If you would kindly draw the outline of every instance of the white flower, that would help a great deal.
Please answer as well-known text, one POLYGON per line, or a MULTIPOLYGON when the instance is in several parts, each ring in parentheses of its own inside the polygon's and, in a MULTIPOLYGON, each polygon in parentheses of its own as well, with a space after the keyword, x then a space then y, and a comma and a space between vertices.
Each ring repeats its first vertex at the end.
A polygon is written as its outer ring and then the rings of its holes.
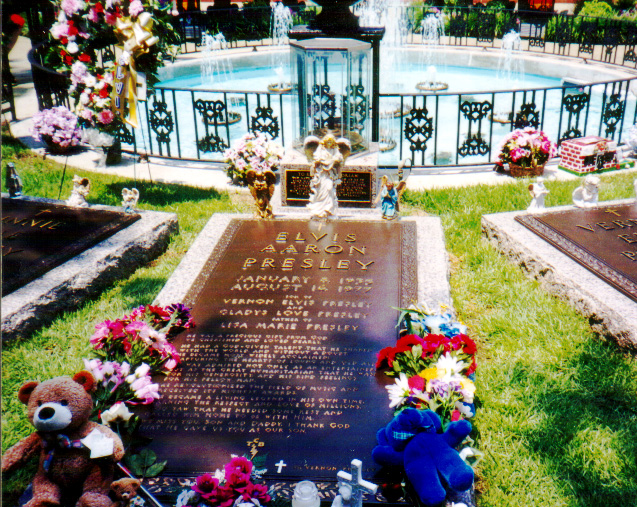
POLYGON ((96 77, 90 74, 86 74, 83 79, 83 81, 86 86, 91 88, 95 86, 97 83, 96 77))
POLYGON ((67 44, 67 51, 71 54, 76 54, 79 50, 79 46, 74 42, 72 41, 67 44))
POLYGON ((102 412, 101 416, 101 420, 103 425, 107 425, 112 422, 123 421, 127 421, 134 415, 128 409, 128 407, 122 402, 116 402, 106 411, 102 412))
POLYGON ((198 495, 195 491, 190 489, 186 490, 183 490, 178 497, 176 501, 176 507, 182 507, 193 504, 196 499, 198 495))
POLYGON ((455 402, 455 408, 466 418, 470 418, 474 416, 474 414, 469 407, 460 401, 455 402))
POLYGON ((85 93, 82 93, 80 96, 80 103, 83 105, 89 104, 90 98, 89 94, 85 93))
POLYGON ((459 382, 462 377, 460 374, 462 370, 466 369, 469 365, 467 363, 458 360, 449 353, 447 352, 445 355, 440 357, 434 366, 440 370, 444 371, 444 375, 440 379, 446 382, 455 381, 459 382))
POLYGON ((400 373, 399 378, 395 380, 395 385, 385 386, 388 392, 390 399, 390 408, 393 408, 402 405, 407 399, 410 395, 410 388, 408 384, 408 378, 404 373, 400 373))

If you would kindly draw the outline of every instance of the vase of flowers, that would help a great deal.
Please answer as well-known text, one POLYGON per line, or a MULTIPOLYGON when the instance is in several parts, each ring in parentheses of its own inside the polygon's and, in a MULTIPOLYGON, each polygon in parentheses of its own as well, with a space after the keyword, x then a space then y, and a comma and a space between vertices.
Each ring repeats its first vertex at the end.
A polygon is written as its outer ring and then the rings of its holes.
POLYGON ((63 106, 58 106, 38 112, 33 116, 33 135, 37 140, 41 140, 47 144, 50 152, 58 154, 65 153, 71 148, 78 145, 82 138, 82 132, 78 124, 78 117, 67 108, 63 106))
POLYGON ((252 169, 260 173, 262 173, 268 170, 275 172, 283 156, 283 147, 275 142, 269 141, 264 133, 248 133, 236 142, 232 148, 225 151, 224 155, 227 166, 226 171, 229 178, 236 184, 242 186, 247 186, 247 172, 252 169))
POLYGON ((509 164, 510 172, 513 177, 534 176, 538 176, 543 174, 545 164, 552 157, 556 156, 557 152, 557 145, 551 141, 544 132, 535 129, 531 127, 527 127, 522 129, 517 129, 506 135, 500 143, 498 149, 500 162, 509 164))

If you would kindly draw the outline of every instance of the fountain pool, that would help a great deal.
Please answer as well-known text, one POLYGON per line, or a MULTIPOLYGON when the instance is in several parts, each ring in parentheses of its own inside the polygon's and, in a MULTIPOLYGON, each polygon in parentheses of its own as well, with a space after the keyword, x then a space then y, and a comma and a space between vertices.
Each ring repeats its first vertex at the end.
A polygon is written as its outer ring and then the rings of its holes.
MULTIPOLYGON (((438 93, 418 91, 416 85, 426 79, 427 67, 422 44, 387 50, 381 56, 380 136, 383 143, 379 161, 381 165, 394 166, 405 156, 413 156, 415 165, 434 165, 486 163, 494 158, 492 151, 504 135, 512 129, 511 120, 522 112, 546 131, 555 142, 566 135, 605 135, 608 118, 606 104, 613 95, 626 100, 624 124, 629 125, 635 121, 635 96, 629 92, 629 79, 636 78, 636 73, 614 66, 583 62, 572 58, 524 53, 515 56, 524 60, 524 73, 498 72, 502 59, 498 51, 467 48, 440 48, 436 59, 446 63, 436 68, 436 80, 449 83, 449 89, 438 93), (414 109, 421 115, 415 136, 408 133, 409 112, 414 109), (383 58, 387 51, 394 51, 392 72, 383 72, 383 58), (575 114, 565 109, 565 99, 584 104, 575 114), (485 114, 478 119, 469 109, 481 109, 485 114), (468 150, 462 147, 472 144, 476 147, 468 150), (584 103, 578 96, 589 95, 584 103), (614 81, 612 85, 599 84, 614 81)), ((293 142, 293 126, 292 93, 268 93, 268 84, 291 81, 288 66, 284 66, 284 74, 272 62, 286 61, 290 52, 276 48, 255 52, 239 51, 215 52, 214 58, 226 58, 232 72, 217 80, 202 79, 202 58, 186 58, 161 70, 157 93, 166 104, 165 113, 173 115, 175 125, 161 148, 162 154, 182 158, 223 160, 223 151, 257 122, 269 124, 277 141, 289 149, 293 142), (227 114, 238 121, 211 123, 214 106, 221 102, 227 107, 227 114), (211 110, 203 113, 203 103, 211 110), (264 107, 271 110, 263 117, 264 107)))

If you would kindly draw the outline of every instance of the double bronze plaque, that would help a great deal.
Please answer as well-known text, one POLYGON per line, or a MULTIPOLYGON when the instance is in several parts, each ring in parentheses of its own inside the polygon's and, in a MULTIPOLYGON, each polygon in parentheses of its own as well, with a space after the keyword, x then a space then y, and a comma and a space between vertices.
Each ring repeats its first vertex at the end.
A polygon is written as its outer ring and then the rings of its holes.
POLYGON ((375 375, 376 352, 396 341, 396 308, 409 304, 416 296, 416 224, 354 221, 317 222, 300 220, 262 221, 233 219, 188 297, 198 327, 177 337, 176 344, 184 364, 161 384, 162 395, 141 430, 153 438, 152 447, 161 459, 168 459, 167 474, 191 476, 221 468, 233 455, 254 454, 265 456, 266 480, 334 479, 337 472, 355 458, 363 459, 365 476, 372 477, 376 470, 371 458, 376 431, 392 418, 384 379, 375 375))
POLYGON ((2 198, 2 296, 7 295, 107 238, 141 218, 138 214, 126 214, 122 212, 71 207, 63 205, 17 199, 2 198))
POLYGON ((576 209, 532 215, 519 215, 516 220, 549 242, 633 300, 637 302, 637 204, 625 204, 624 205, 602 206, 590 209, 576 209))

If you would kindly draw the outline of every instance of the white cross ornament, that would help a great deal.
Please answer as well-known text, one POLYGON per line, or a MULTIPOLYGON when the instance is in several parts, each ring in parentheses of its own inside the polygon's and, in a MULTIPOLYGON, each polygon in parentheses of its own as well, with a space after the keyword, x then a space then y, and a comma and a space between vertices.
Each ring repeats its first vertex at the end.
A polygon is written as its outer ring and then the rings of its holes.
POLYGON ((362 480, 362 462, 355 458, 351 463, 351 474, 343 471, 337 472, 337 477, 339 484, 339 494, 334 501, 333 506, 342 507, 362 507, 364 493, 375 494, 378 488, 378 486, 368 481, 362 480))
POLYGON ((277 468, 277 472, 279 475, 282 471, 282 468, 288 465, 282 460, 280 460, 279 463, 275 464, 275 465, 277 468))

